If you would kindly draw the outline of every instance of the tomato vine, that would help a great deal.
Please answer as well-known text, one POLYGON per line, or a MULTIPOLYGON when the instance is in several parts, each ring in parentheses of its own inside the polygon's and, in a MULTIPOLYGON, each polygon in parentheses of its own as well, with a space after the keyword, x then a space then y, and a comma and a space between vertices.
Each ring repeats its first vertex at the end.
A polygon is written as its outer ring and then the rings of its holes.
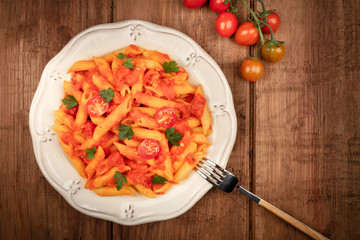
MULTIPOLYGON (((274 63, 281 61, 285 53, 284 41, 275 40, 274 33, 279 29, 281 21, 279 16, 275 10, 267 10, 262 0, 255 0, 261 4, 262 12, 258 11, 258 13, 251 9, 245 0, 241 0, 242 3, 250 13, 248 21, 243 23, 238 26, 239 18, 236 13, 238 13, 237 4, 237 0, 210 0, 209 6, 215 13, 219 14, 215 22, 217 32, 223 37, 229 37, 234 35, 234 39, 240 46, 250 46, 255 44, 260 41, 260 45, 254 56, 248 57, 241 63, 241 72, 245 80, 251 81, 255 81, 261 77, 264 69, 263 64, 259 59, 260 50, 262 56, 265 61, 274 63), (269 34, 270 38, 267 37, 263 34, 269 34)), ((205 4, 206 0, 184 0, 185 7, 200 7, 205 4)))

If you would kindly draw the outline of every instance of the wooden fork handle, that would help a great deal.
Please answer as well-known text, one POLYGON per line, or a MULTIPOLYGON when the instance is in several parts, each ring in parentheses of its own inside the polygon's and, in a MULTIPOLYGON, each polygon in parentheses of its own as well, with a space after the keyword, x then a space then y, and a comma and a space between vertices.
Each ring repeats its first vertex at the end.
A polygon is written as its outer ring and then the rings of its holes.
POLYGON ((293 226, 306 234, 310 237, 314 239, 320 239, 322 240, 329 239, 324 236, 318 232, 301 222, 284 212, 267 202, 261 199, 259 203, 261 206, 268 210, 293 226))
POLYGON ((287 222, 313 239, 328 240, 328 238, 327 238, 318 232, 301 222, 284 212, 267 202, 250 192, 238 185, 237 190, 242 193, 246 196, 266 209, 282 219, 287 222))

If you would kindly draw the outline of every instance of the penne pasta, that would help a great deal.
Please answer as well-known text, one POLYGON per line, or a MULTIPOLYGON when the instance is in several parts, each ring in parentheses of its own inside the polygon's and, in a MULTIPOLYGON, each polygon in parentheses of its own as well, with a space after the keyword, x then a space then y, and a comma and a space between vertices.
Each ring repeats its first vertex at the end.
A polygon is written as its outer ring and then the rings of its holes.
POLYGON ((95 141, 97 141, 108 131, 116 124, 120 122, 126 115, 130 110, 131 108, 132 103, 131 99, 131 95, 127 95, 127 96, 123 102, 119 105, 116 108, 108 117, 106 117, 104 121, 96 127, 94 133, 93 137, 95 141))
POLYGON ((196 86, 188 82, 189 78, 188 73, 166 54, 153 50, 147 50, 135 45, 130 45, 100 56, 75 62, 68 70, 71 76, 71 80, 63 82, 64 98, 58 110, 54 111, 55 121, 52 129, 58 133, 59 142, 72 165, 81 177, 86 179, 85 188, 93 191, 100 197, 140 194, 150 198, 155 198, 157 194, 163 194, 188 176, 199 160, 206 155, 210 143, 207 137, 212 133, 211 117, 201 85, 196 86))
POLYGON ((81 71, 92 70, 96 68, 96 65, 94 61, 77 61, 72 65, 68 71, 68 73, 79 71, 81 71))

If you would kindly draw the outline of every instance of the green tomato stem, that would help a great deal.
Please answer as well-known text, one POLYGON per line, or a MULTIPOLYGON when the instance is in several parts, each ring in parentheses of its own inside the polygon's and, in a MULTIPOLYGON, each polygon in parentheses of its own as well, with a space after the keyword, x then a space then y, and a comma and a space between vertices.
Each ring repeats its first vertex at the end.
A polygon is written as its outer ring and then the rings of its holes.
POLYGON ((254 58, 258 59, 258 55, 262 46, 258 46, 260 47, 258 48, 256 53, 254 57, 254 58))
MULTIPOLYGON (((259 3, 260 1, 260 3, 262 6, 263 12, 266 12, 266 9, 264 3, 263 4, 262 0, 257 0, 259 3)), ((267 23, 267 18, 266 21, 267 23)))
POLYGON ((260 21, 265 25, 268 26, 269 30, 270 28, 271 37, 271 41, 274 41, 273 31, 272 27, 271 27, 265 22, 260 21))
POLYGON ((244 6, 248 9, 250 13, 253 17, 255 22, 255 26, 258 31, 260 37, 261 43, 262 46, 264 43, 264 39, 263 35, 261 31, 261 29, 259 29, 260 25, 260 21, 257 16, 255 12, 249 7, 245 1, 246 0, 241 0, 244 6))

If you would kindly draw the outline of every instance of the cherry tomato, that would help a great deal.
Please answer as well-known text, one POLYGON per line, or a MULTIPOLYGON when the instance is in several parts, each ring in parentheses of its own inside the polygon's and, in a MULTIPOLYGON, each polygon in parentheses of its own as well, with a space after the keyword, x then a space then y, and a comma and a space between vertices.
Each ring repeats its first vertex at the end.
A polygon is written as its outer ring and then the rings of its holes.
POLYGON ((229 37, 233 35, 236 30, 238 23, 237 19, 233 13, 227 12, 223 12, 219 14, 216 20, 216 29, 219 34, 223 37, 229 37))
MULTIPOLYGON (((273 12, 272 13, 272 14, 267 15, 268 20, 267 24, 272 28, 274 34, 280 27, 281 21, 279 15, 277 13, 273 12)), ((271 33, 269 27, 265 25, 265 26, 262 27, 261 30, 264 34, 269 34, 271 33)))
POLYGON ((99 117, 108 111, 109 105, 109 103, 108 102, 104 102, 104 99, 99 95, 95 95, 88 101, 87 106, 87 111, 90 117, 99 117))
POLYGON ((159 154, 160 150, 160 146, 158 142, 158 141, 149 138, 142 141, 138 147, 138 152, 141 158, 148 159, 156 158, 159 154))
POLYGON ((278 47, 274 44, 272 43, 268 46, 267 47, 267 43, 266 43, 262 46, 261 51, 262 56, 266 61, 274 63, 281 61, 285 53, 285 48, 283 44, 281 43, 277 43, 278 47))
POLYGON ((243 77, 245 80, 254 82, 259 79, 260 79, 263 74, 264 70, 264 66, 263 65, 259 60, 253 59, 245 59, 241 65, 241 73, 243 77))
POLYGON ((229 7, 230 6, 230 2, 229 2, 226 4, 224 4, 224 1, 226 0, 210 0, 210 1, 209 5, 212 10, 219 13, 222 12, 226 11, 229 7))
POLYGON ((155 118, 161 127, 168 128, 174 125, 177 120, 177 117, 175 112, 174 109, 173 109, 169 107, 162 107, 156 112, 155 117, 155 118))
POLYGON ((257 30, 252 22, 246 22, 242 24, 241 24, 236 31, 235 36, 235 40, 239 45, 244 46, 250 46, 255 44, 259 39, 259 34, 257 30))
POLYGON ((207 0, 184 0, 184 3, 185 7, 190 8, 198 8, 202 6, 206 3, 207 0))

